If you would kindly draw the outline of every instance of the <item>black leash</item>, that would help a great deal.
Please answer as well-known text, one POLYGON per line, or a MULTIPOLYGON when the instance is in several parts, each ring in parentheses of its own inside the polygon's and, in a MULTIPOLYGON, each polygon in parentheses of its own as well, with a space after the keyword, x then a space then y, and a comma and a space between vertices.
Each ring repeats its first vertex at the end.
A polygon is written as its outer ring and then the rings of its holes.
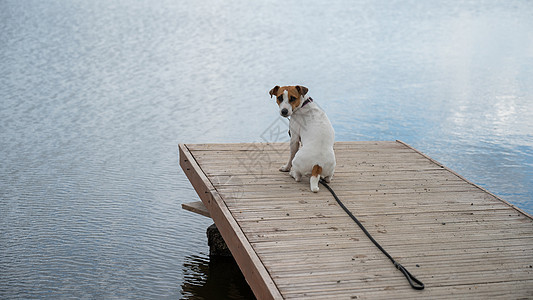
POLYGON ((396 268, 402 272, 407 279, 412 288, 418 290, 424 290, 424 284, 414 276, 404 267, 395 260, 392 257, 371 235, 362 224, 340 200, 335 193, 327 183, 322 179, 320 179, 320 183, 326 187, 331 193, 337 202, 343 209, 351 218, 362 230, 366 235, 374 244, 380 250, 389 258, 396 268))

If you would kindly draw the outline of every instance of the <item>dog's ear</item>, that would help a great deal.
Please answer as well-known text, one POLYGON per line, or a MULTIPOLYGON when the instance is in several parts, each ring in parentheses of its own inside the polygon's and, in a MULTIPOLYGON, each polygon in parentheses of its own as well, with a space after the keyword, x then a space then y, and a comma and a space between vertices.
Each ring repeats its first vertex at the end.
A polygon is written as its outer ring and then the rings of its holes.
POLYGON ((269 93, 271 97, 276 94, 277 94, 278 90, 279 90, 280 86, 275 86, 275 87, 271 89, 269 93))
POLYGON ((299 93, 303 96, 306 94, 307 94, 308 90, 308 88, 305 88, 307 87, 297 85, 296 87, 295 85, 295 87, 299 93))

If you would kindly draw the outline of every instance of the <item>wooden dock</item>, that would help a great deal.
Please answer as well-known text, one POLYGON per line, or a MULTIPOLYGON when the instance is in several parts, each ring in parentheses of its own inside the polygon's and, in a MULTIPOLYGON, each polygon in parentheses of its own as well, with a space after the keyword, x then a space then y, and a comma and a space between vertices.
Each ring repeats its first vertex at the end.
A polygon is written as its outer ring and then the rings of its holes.
POLYGON ((231 144, 179 144, 180 164, 209 213, 203 212, 214 220, 257 299, 408 299, 417 298, 440 299, 533 299, 533 220, 531 216, 470 182, 401 141, 389 142, 336 142, 335 147, 337 165, 334 177, 330 185, 345 204, 363 223, 380 244, 400 263, 427 286, 423 291, 412 290, 404 277, 372 243, 338 205, 323 185, 318 193, 310 192, 307 177, 298 183, 277 169, 288 159, 288 144, 278 143, 231 144))

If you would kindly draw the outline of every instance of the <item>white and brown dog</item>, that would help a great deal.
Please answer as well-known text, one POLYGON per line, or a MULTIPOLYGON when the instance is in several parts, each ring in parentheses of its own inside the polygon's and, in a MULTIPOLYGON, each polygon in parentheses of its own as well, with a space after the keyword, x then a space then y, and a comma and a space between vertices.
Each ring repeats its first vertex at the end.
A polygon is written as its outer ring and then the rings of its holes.
POLYGON ((319 108, 307 94, 308 88, 297 85, 295 86, 275 86, 270 92, 270 97, 275 96, 280 109, 281 116, 286 117, 290 117, 289 127, 290 141, 290 157, 288 163, 280 168, 280 171, 285 172, 290 171, 290 174, 298 183, 301 179, 302 175, 311 175, 310 180, 310 187, 313 192, 319 192, 318 181, 322 178, 329 183, 333 175, 336 162, 333 148, 334 140, 334 130, 324 111, 319 108))

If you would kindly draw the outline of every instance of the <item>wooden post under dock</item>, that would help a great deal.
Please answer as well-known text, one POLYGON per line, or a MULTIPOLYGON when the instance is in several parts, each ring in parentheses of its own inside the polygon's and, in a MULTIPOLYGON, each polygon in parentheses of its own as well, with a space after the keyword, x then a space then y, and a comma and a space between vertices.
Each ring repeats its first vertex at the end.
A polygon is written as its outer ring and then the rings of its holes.
POLYGON ((279 143, 229 144, 179 144, 180 164, 204 204, 185 204, 184 208, 209 216, 213 219, 251 288, 258 299, 409 299, 416 298, 439 299, 533 299, 533 218, 526 213, 465 179, 401 141, 386 142, 336 142, 335 147, 337 165, 331 186, 342 201, 359 219, 382 246, 400 263, 424 283, 426 288, 421 291, 411 289, 405 278, 373 244, 337 204, 329 192, 321 184, 319 193, 311 193, 307 177, 296 183, 289 175, 278 171, 288 158, 288 144, 279 143))

